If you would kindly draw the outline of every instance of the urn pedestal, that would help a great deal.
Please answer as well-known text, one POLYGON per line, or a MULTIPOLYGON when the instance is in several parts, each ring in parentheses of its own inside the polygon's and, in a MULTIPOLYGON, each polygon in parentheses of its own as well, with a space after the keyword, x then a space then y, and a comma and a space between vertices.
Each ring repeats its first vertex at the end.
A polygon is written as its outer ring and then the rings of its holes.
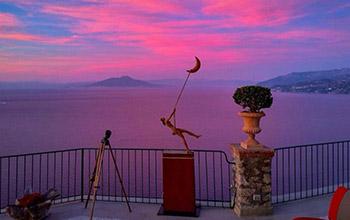
POLYGON ((235 162, 233 169, 234 174, 233 179, 235 196, 234 197, 234 212, 239 216, 251 216, 268 215, 272 214, 271 191, 272 193, 271 182, 271 161, 274 155, 274 149, 266 147, 263 147, 251 149, 246 149, 238 144, 232 144, 231 149, 232 155, 235 162))

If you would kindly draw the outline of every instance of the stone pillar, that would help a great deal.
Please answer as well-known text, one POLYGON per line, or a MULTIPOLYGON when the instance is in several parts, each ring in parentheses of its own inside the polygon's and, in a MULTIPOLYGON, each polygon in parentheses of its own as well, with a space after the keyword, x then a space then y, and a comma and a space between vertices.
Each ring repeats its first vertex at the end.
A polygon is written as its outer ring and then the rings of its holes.
POLYGON ((271 193, 271 160, 274 155, 274 150, 267 147, 261 147, 250 149, 244 149, 238 144, 231 145, 231 149, 235 164, 233 167, 235 175, 233 175, 233 182, 235 189, 234 208, 234 212, 239 216, 264 215, 272 214, 271 193))

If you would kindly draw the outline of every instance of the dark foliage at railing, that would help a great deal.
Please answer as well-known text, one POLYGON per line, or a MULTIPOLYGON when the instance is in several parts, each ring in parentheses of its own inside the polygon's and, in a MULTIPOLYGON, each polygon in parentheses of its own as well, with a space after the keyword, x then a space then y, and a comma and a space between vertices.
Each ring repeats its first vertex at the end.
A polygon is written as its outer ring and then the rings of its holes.
MULTIPOLYGON (((52 187, 57 189, 62 194, 54 203, 62 203, 66 202, 86 199, 88 194, 89 180, 94 167, 97 150, 96 148, 84 148, 80 149, 75 149, 6 156, 0 157, 0 208, 3 209, 9 204, 13 204, 16 198, 21 197, 26 188, 32 187, 33 191, 42 192, 52 187)), ((162 203, 162 153, 169 149, 129 148, 119 148, 112 151, 116 158, 130 202, 155 203, 162 203)), ((231 187, 232 171, 231 167, 232 163, 223 151, 205 150, 194 150, 195 160, 196 192, 197 205, 208 206, 214 206, 229 207, 231 198, 231 187)), ((110 154, 106 151, 104 158, 101 181, 97 199, 107 201, 123 201, 120 184, 114 169, 110 154)))
POLYGON ((275 149, 276 153, 272 165, 272 177, 273 203, 279 203, 322 195, 334 192, 339 185, 349 187, 350 183, 350 141, 341 141, 337 142, 333 142, 307 145, 295 146, 275 149))

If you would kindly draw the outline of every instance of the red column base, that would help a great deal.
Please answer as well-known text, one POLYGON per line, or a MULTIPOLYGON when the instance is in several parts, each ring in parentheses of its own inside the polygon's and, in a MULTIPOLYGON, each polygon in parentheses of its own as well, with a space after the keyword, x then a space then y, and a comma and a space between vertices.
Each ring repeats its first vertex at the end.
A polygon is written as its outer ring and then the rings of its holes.
POLYGON ((195 184, 194 161, 194 153, 178 152, 163 152, 163 204, 160 211, 163 211, 160 214, 196 216, 197 211, 196 207, 195 194, 195 184))

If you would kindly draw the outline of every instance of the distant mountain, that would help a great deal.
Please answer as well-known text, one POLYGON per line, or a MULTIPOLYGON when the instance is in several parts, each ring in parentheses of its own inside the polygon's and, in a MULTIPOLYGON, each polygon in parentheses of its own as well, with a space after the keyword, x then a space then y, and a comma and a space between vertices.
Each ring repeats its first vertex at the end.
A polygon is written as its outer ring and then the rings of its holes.
POLYGON ((92 87, 157 87, 158 85, 150 83, 146 81, 138 80, 132 78, 128 76, 123 76, 121 77, 115 78, 111 78, 101 81, 96 82, 89 85, 87 86, 92 87))
POLYGON ((325 93, 346 94, 350 94, 350 68, 344 68, 342 69, 337 69, 320 71, 298 72, 291 73, 284 76, 280 76, 269 80, 258 83, 258 85, 265 86, 271 88, 276 91, 289 92, 315 93, 325 93))

